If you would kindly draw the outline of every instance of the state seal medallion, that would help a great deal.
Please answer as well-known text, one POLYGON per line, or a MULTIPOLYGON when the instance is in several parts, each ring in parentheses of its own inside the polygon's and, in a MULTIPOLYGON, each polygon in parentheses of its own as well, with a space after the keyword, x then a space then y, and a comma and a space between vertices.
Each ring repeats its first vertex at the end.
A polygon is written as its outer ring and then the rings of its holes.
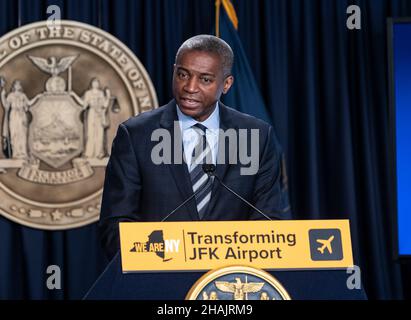
POLYGON ((116 38, 101 29, 79 22, 62 20, 60 26, 49 26, 46 21, 33 23, 14 30, 0 38, 0 127, 1 131, 0 168, 0 213, 9 219, 23 225, 46 230, 62 230, 83 226, 98 220, 105 171, 112 143, 119 124, 130 117, 158 107, 155 90, 145 69, 132 52, 116 38))
POLYGON ((192 287, 186 296, 186 300, 292 300, 286 290, 278 280, 268 273, 260 269, 246 266, 230 266, 210 271, 201 277, 192 287))

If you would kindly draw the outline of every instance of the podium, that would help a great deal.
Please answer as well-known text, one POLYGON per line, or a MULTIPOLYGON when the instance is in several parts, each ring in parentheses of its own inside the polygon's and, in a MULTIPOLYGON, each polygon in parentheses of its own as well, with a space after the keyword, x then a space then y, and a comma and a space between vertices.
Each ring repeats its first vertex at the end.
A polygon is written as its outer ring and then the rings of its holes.
MULTIPOLYGON (((168 272, 146 273, 129 273, 123 274, 121 270, 121 255, 118 253, 109 264, 105 270, 85 296, 84 300, 183 300, 190 289, 193 285, 205 272, 168 272)), ((364 289, 348 289, 346 283, 349 276, 345 270, 317 270, 313 271, 267 271, 283 284, 286 289, 293 300, 363 300, 367 299, 364 289)))
MULTIPOLYGON (((162 224, 137 223, 133 225, 129 224, 120 229, 122 248, 122 256, 119 251, 85 296, 84 300, 183 300, 197 280, 206 273, 187 269, 161 270, 162 266, 170 267, 170 261, 166 262, 165 255, 168 249, 163 249, 160 260, 158 252, 148 250, 148 245, 143 250, 142 246, 149 242, 139 242, 146 239, 148 235, 153 235, 152 230, 158 235, 158 226, 162 227, 165 236, 177 238, 178 231, 175 236, 171 235, 181 226, 170 223, 162 224), (138 238, 134 248, 130 249, 136 234, 146 236, 138 238)), ((263 268, 281 283, 293 300, 362 300, 367 299, 364 289, 349 289, 347 284, 351 275, 342 267, 337 268, 327 267, 331 263, 335 265, 342 264, 347 257, 352 260, 351 243, 349 237, 349 226, 348 221, 319 221, 279 222, 274 223, 278 231, 287 229, 295 231, 300 243, 285 253, 290 258, 297 254, 305 257, 301 263, 306 263, 308 267, 318 264, 326 267, 321 269, 315 267, 300 269, 287 269, 287 260, 281 268, 281 262, 276 261, 278 268, 274 271, 269 271, 270 267, 263 268), (321 245, 311 239, 319 229, 324 236, 324 231, 332 231, 335 235, 340 234, 340 239, 334 238, 342 243, 341 253, 336 245, 330 250, 337 259, 333 261, 314 261, 321 245), (339 254, 345 258, 337 261, 339 254)), ((172 263, 190 268, 196 263, 204 263, 197 261, 193 262, 188 259, 184 260, 185 253, 171 251, 169 257, 174 256, 172 263)), ((186 223, 185 228, 197 228, 198 224, 186 223)), ((261 222, 253 222, 256 226, 256 230, 262 230, 261 222)), ((256 263, 272 263, 266 259, 256 263)), ((232 230, 240 230, 240 223, 232 230)), ((247 230, 252 229, 248 221, 247 230)), ((186 241, 184 249, 189 246, 186 241)), ((218 224, 212 230, 218 229, 218 224)))

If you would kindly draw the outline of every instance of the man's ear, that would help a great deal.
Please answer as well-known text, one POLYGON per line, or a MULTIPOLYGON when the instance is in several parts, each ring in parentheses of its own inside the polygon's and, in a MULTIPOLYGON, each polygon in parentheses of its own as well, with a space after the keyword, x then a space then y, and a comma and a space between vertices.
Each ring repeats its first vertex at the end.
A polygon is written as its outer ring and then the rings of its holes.
POLYGON ((224 81, 223 94, 226 94, 229 90, 234 82, 234 77, 231 75, 227 77, 226 78, 224 81))

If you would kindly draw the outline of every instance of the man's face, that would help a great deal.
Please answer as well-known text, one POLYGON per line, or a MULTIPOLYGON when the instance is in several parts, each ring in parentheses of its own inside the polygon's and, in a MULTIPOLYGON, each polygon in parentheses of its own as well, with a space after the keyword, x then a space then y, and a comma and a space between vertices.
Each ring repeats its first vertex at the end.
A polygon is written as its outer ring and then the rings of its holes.
POLYGON ((207 119, 214 110, 216 101, 219 100, 222 93, 227 93, 233 82, 233 77, 224 75, 220 57, 215 54, 201 51, 188 50, 182 52, 178 58, 174 66, 173 83, 173 93, 181 112, 201 122, 207 119))

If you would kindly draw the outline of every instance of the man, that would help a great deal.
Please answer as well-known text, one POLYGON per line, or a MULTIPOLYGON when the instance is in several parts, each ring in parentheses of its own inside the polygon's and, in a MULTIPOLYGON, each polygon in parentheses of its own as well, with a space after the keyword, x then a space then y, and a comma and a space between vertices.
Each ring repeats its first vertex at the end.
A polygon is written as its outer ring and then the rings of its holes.
POLYGON ((208 179, 202 168, 201 161, 206 159, 216 165, 215 173, 227 185, 267 215, 274 219, 291 219, 280 147, 271 126, 260 120, 232 109, 219 102, 221 95, 228 92, 234 80, 231 71, 233 63, 233 53, 229 45, 219 38, 208 35, 200 35, 189 39, 181 45, 176 55, 173 78, 173 89, 174 99, 166 105, 128 120, 120 125, 112 147, 112 153, 107 167, 101 211, 100 226, 103 245, 109 257, 113 257, 119 248, 118 223, 124 221, 161 221, 187 198, 197 192, 194 198, 170 216, 166 221, 221 220, 238 220, 265 219, 261 215, 225 189, 214 179, 208 179), (152 152, 160 144, 151 134, 158 130, 166 130, 170 133, 172 153, 181 146, 184 161, 174 161, 168 164, 157 164, 152 152), (254 155, 258 161, 258 168, 251 174, 244 174, 244 164, 239 161, 232 163, 231 156, 238 156, 245 147, 249 151, 257 150, 254 155), (245 138, 233 140, 227 139, 222 133, 229 130, 241 136, 241 131, 246 133, 245 138), (252 132, 258 132, 257 141, 252 140, 252 132))

